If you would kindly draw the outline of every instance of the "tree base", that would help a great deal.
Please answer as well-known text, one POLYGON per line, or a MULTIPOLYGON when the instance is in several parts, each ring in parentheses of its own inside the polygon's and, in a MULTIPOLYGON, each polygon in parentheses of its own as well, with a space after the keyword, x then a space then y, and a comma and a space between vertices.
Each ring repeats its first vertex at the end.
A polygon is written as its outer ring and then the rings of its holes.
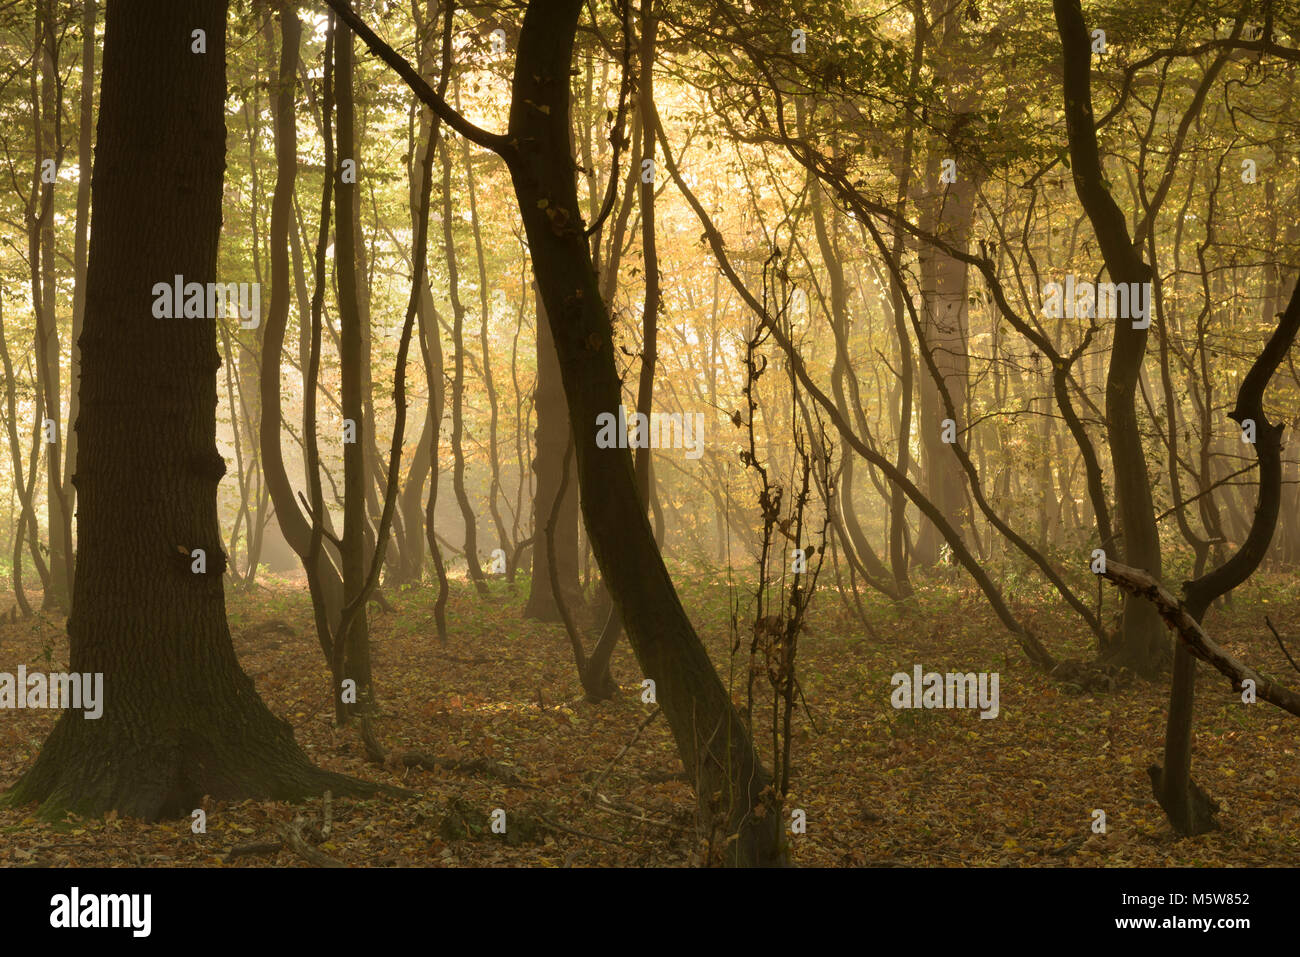
POLYGON ((169 710, 173 720, 160 717, 142 724, 151 731, 143 734, 139 714, 128 724, 120 714, 90 721, 77 712, 64 712, 33 765, 0 800, 11 805, 39 803, 38 817, 57 818, 69 812, 92 817, 112 811, 149 822, 189 816, 207 797, 225 801, 255 799, 297 802, 330 791, 336 796, 402 795, 411 793, 316 768, 294 741, 291 725, 273 716, 253 693, 218 708, 191 707, 169 710))
POLYGON ((1148 768, 1154 795, 1166 814, 1171 825, 1181 837, 1195 836, 1220 829, 1214 815, 1220 810, 1220 805, 1197 785, 1195 781, 1189 778, 1185 802, 1171 800, 1164 785, 1162 768, 1156 764, 1148 768))

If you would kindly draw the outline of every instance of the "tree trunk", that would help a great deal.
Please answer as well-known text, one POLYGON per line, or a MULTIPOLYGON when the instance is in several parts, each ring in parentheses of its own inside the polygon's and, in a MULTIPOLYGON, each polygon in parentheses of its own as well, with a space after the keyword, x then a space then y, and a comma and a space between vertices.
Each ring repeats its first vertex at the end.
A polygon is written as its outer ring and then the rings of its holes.
POLYGON ((581 223, 570 145, 569 75, 580 0, 529 4, 522 26, 512 90, 510 134, 515 142, 528 145, 510 154, 511 172, 533 259, 534 271, 554 338, 572 419, 583 513, 597 559, 645 675, 656 683, 657 697, 696 789, 708 830, 720 819, 732 841, 719 845, 729 863, 744 865, 776 864, 786 859, 780 819, 765 810, 770 777, 678 598, 657 547, 637 490, 631 455, 625 449, 597 447, 595 423, 600 412, 613 413, 621 403, 621 387, 614 361, 610 315, 602 299, 581 223))
POLYGON ((34 764, 7 796, 13 803, 43 801, 43 811, 97 815, 109 810, 150 820, 190 814, 206 794, 220 800, 301 798, 330 787, 336 793, 363 793, 374 788, 314 768, 293 740, 291 727, 270 713, 236 660, 225 616, 216 490, 226 466, 215 448, 218 364, 214 319, 155 319, 152 287, 179 273, 189 282, 213 282, 223 205, 226 0, 111 0, 106 11, 102 96, 92 194, 94 229, 89 254, 81 391, 79 555, 69 624, 72 672, 103 673, 103 715, 95 721, 69 710, 62 714, 34 764), (205 30, 207 53, 191 53, 191 31, 205 30), (193 573, 192 551, 207 549, 207 573, 193 573))
MULTIPOLYGON (((530 594, 524 609, 524 617, 549 622, 558 622, 563 619, 551 583, 548 551, 540 535, 555 508, 556 496, 561 490, 561 477, 570 437, 570 419, 559 363, 544 303, 539 293, 537 297, 536 341, 537 345, 537 371, 535 405, 537 415, 536 454, 532 464, 536 477, 533 520, 534 540, 530 594)), ((578 571, 578 495, 574 483, 566 483, 555 520, 552 546, 556 559, 556 574, 561 590, 560 599, 573 608, 579 598, 578 571)))
POLYGON ((464 523, 464 549, 468 575, 482 597, 489 594, 478 556, 477 533, 477 520, 469 499, 465 483, 464 427, 464 311, 459 292, 459 279, 455 241, 453 231, 451 157, 444 140, 441 148, 443 167, 443 230, 448 278, 448 288, 453 311, 452 335, 453 361, 452 398, 452 426, 450 440, 453 457, 453 489, 464 523))
POLYGON ((80 104, 77 154, 79 171, 74 232, 74 277, 72 323, 70 338, 70 387, 68 425, 65 438, 64 474, 68 479, 66 496, 69 514, 75 515, 76 494, 71 478, 76 474, 77 448, 77 422, 79 406, 78 386, 80 365, 79 340, 84 320, 86 271, 89 228, 92 152, 94 137, 94 103, 96 43, 97 0, 85 0, 82 25, 82 58, 80 104))
POLYGON ((33 87, 33 106, 35 142, 32 202, 35 206, 29 246, 35 324, 38 388, 43 390, 46 415, 53 424, 52 433, 44 437, 47 462, 47 518, 49 541, 50 574, 43 598, 43 609, 68 612, 72 573, 71 516, 65 496, 62 468, 63 429, 60 350, 56 309, 54 209, 54 182, 45 182, 41 172, 43 161, 52 160, 61 167, 64 150, 59 119, 59 71, 53 0, 42 0, 38 9, 39 98, 33 87))
MULTIPOLYGON (((513 551, 513 544, 507 532, 498 504, 500 489, 500 467, 498 459, 498 428, 499 414, 497 394, 492 370, 489 331, 491 312, 489 301, 487 266, 483 243, 472 157, 468 140, 461 138, 462 158, 465 169, 471 223, 474 239, 479 282, 480 324, 480 342, 485 393, 489 414, 488 443, 488 463, 490 478, 488 494, 488 508, 497 532, 498 547, 508 555, 513 551)), ((457 89, 457 103, 459 106, 459 93, 457 89)))
MULTIPOLYGON (((1125 218, 1110 193, 1103 173, 1094 124, 1090 87, 1091 43, 1078 0, 1053 0, 1064 57, 1064 94, 1072 173, 1077 194, 1092 224, 1112 283, 1145 283, 1151 272, 1129 235, 1125 218)), ((1152 494, 1135 402, 1149 329, 1134 329, 1130 318, 1116 318, 1107 379, 1105 407, 1117 505, 1121 560, 1159 577, 1162 562, 1152 494)), ((1167 658, 1169 645, 1157 611, 1148 603, 1126 595, 1121 635, 1109 655, 1111 661, 1151 678, 1167 658)))
MULTIPOLYGON (((365 345, 357 268, 356 196, 360 170, 357 160, 353 92, 352 31, 343 26, 335 41, 335 75, 337 87, 338 169, 335 198, 335 263, 340 331, 341 402, 344 421, 344 519, 341 555, 345 605, 362 591, 372 541, 367 512, 368 485, 367 450, 373 441, 366 414, 365 345)), ((364 603, 353 617, 347 634, 335 636, 344 645, 342 655, 334 648, 336 686, 351 679, 354 683, 354 701, 335 700, 336 715, 341 722, 349 715, 369 709, 372 697, 367 610, 364 603)))
MULTIPOLYGON (((271 289, 265 323, 260 391, 262 412, 259 424, 262 467, 277 520, 285 539, 305 565, 319 622, 318 639, 327 662, 332 659, 331 629, 336 626, 343 603, 342 578, 324 548, 311 558, 311 522, 301 511, 286 470, 281 443, 282 411, 281 361, 290 304, 289 239, 297 157, 294 87, 302 25, 290 11, 281 11, 282 48, 278 87, 271 101, 274 118, 277 177, 272 202, 270 230, 271 248, 271 289)), ((311 307, 302 308, 305 297, 300 296, 299 324, 306 329, 311 307)), ((307 363, 301 364, 305 379, 307 363)), ((320 504, 313 502, 311 508, 321 508, 320 504)))

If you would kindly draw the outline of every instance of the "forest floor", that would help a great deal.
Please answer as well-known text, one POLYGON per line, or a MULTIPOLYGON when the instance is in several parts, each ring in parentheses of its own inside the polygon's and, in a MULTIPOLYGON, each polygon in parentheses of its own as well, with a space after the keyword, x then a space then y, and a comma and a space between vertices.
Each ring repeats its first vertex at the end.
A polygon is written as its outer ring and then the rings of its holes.
MULTIPOLYGON (((1222 807, 1220 832, 1176 840, 1152 794, 1146 768, 1161 761, 1167 685, 1133 680, 1110 692, 1086 692, 1030 667, 974 590, 936 581, 921 587, 918 607, 896 608, 865 598, 877 637, 867 637, 830 588, 818 594, 797 655, 806 708, 797 713, 788 808, 806 811, 807 833, 792 836, 792 859, 801 866, 1292 866, 1300 856, 1300 721, 1265 702, 1245 706, 1226 680, 1200 666, 1193 777, 1222 807), (1000 713, 989 721, 973 710, 894 710, 890 675, 924 671, 999 672, 1000 713), (1091 832, 1095 809, 1105 810, 1107 833, 1091 832)), ((301 747, 322 767, 419 791, 417 799, 334 800, 332 833, 317 849, 353 866, 682 866, 698 862, 693 797, 662 714, 636 733, 655 708, 642 702, 641 675, 624 639, 612 664, 623 695, 600 705, 584 701, 563 627, 521 619, 526 586, 493 581, 488 600, 454 580, 449 612, 451 639, 444 648, 433 635, 431 587, 387 591, 394 613, 371 612, 373 663, 382 714, 373 722, 378 739, 389 751, 417 750, 455 762, 433 772, 369 764, 358 731, 334 728, 327 670, 313 632, 310 602, 301 583, 265 577, 256 588, 228 594, 228 614, 239 659, 272 711, 291 722, 301 747), (497 807, 507 811, 506 835, 491 833, 487 816, 497 807)), ((206 834, 193 834, 190 819, 150 824, 119 818, 38 821, 33 808, 0 808, 0 865, 289 866, 305 863, 292 850, 271 847, 298 814, 320 825, 322 801, 299 806, 257 801, 208 804, 206 834), (265 844, 247 855, 231 849, 265 844)), ((1231 609, 1211 611, 1207 630, 1233 653, 1292 687, 1300 683, 1262 621, 1267 614, 1300 659, 1300 581, 1264 576, 1240 591, 1231 609)), ((726 573, 685 566, 675 575, 685 604, 727 681, 730 616, 726 573)), ((45 617, 9 622, 0 625, 0 670, 64 670, 69 655, 63 622, 45 617)), ((1018 613, 1061 658, 1091 658, 1091 641, 1047 596, 1004 580, 1018 613)), ((31 762, 58 715, 52 711, 0 710, 0 789, 8 789, 31 762)), ((743 708, 745 650, 736 659, 734 697, 743 708)), ((755 710, 756 724, 770 714, 770 689, 755 710)), ((1108 592, 1104 612, 1113 615, 1116 597, 1108 592)))

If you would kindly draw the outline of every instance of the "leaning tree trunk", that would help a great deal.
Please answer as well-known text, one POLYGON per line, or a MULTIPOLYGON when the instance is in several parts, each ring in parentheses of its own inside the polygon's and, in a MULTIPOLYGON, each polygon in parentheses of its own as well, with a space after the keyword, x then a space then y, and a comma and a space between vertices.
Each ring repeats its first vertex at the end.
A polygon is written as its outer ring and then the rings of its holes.
POLYGON ((155 319, 152 286, 180 273, 187 282, 214 282, 223 205, 226 0, 111 0, 106 11, 102 98, 92 192, 94 231, 90 243, 81 381, 78 554, 69 631, 73 672, 103 673, 103 715, 96 720, 65 710, 34 764, 8 795, 12 802, 42 801, 47 812, 69 809, 88 816, 111 810, 149 820, 187 814, 207 795, 223 800, 300 798, 328 788, 353 794, 374 788, 314 768, 294 742, 291 727, 268 711, 236 660, 225 615, 216 491, 225 466, 215 447, 218 363, 214 319, 155 319), (206 53, 190 53, 193 30, 206 31, 206 53), (194 573, 196 549, 206 549, 206 573, 194 573))
POLYGON ((537 279, 556 346, 572 421, 583 512, 595 555, 645 675, 655 682, 657 699, 670 725, 687 771, 695 782, 703 816, 720 821, 735 839, 724 846, 728 862, 744 865, 775 864, 785 859, 780 818, 765 811, 770 777, 758 758, 748 733, 681 604, 659 552, 638 493, 631 455, 625 449, 597 447, 595 423, 600 412, 612 413, 621 403, 621 386, 614 360, 610 314, 600 297, 598 280, 583 231, 570 148, 569 78, 572 49, 581 0, 530 4, 524 18, 517 54, 509 128, 512 141, 528 146, 507 155, 537 279))
POLYGON ((696 789, 703 824, 723 860, 741 866, 780 864, 788 860, 781 819, 773 812, 772 780, 678 597, 637 494, 632 458, 626 449, 598 447, 596 416, 616 410, 621 402, 621 384, 614 359, 611 317, 600 291, 580 213, 571 148, 569 78, 581 0, 551 0, 529 4, 520 33, 514 76, 508 136, 487 134, 450 108, 403 58, 365 26, 345 0, 327 2, 453 129, 501 155, 509 167, 533 262, 534 273, 554 337, 572 421, 583 512, 594 552, 614 601, 622 610, 629 640, 646 677, 655 683, 656 695, 696 789))

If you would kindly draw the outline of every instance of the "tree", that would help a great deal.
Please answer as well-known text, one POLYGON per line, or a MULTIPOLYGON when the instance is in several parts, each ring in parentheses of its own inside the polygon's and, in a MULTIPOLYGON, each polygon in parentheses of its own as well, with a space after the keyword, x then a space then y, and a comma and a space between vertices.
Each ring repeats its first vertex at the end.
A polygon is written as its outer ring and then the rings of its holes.
POLYGON ((561 372, 544 305, 539 293, 536 338, 537 371, 535 407, 537 412, 536 451, 532 465, 536 475, 533 522, 532 575, 529 595, 523 616, 549 622, 561 621, 560 600, 573 607, 580 599, 578 580, 578 497, 575 483, 565 483, 560 503, 556 505, 565 459, 570 453, 570 417, 561 379, 561 372), (555 517, 551 544, 548 548, 542 531, 553 513, 555 517), (560 596, 552 589, 551 553, 556 557, 555 577, 560 585, 560 596))
POLYGON ((593 550, 644 674, 655 683, 657 697, 696 790, 702 824, 727 864, 743 866, 780 865, 787 855, 779 816, 767 813, 772 797, 771 778, 675 591, 639 497, 629 450, 597 446, 595 424, 600 413, 612 413, 621 404, 621 387, 613 355, 612 329, 580 214, 572 152, 569 76, 581 0, 529 3, 521 28, 513 81, 508 135, 488 133, 468 121, 425 83, 412 66, 379 39, 342 0, 328 0, 333 9, 452 129, 500 155, 509 169, 528 238, 534 272, 554 337, 572 420, 582 508, 593 550))
POLYGON ((315 768, 294 742, 290 725, 270 713, 236 659, 225 614, 216 489, 226 467, 215 445, 218 356, 214 318, 159 319, 152 314, 155 282, 215 282, 224 171, 225 32, 227 0, 110 0, 106 7, 101 106, 91 199, 95 228, 90 240, 80 390, 78 471, 73 480, 79 494, 78 553, 70 621, 71 671, 103 674, 104 714, 95 721, 65 710, 34 763, 6 797, 14 803, 43 801, 43 811, 94 814, 112 810, 150 820, 188 814, 206 794, 218 799, 297 799, 332 788, 335 794, 372 793, 376 787, 315 768))

